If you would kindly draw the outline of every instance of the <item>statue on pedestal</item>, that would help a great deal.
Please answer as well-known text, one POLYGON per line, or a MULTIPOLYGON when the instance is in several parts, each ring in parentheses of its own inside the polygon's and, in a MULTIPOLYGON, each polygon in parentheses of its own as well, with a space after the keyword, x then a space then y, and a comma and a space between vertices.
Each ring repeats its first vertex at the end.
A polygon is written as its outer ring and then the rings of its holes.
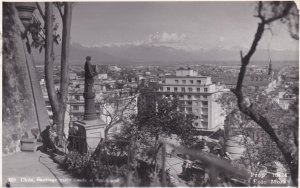
POLYGON ((78 128, 76 137, 83 139, 72 140, 74 141, 76 147, 76 141, 77 143, 79 152, 84 153, 88 150, 93 151, 97 146, 101 139, 104 138, 106 124, 99 118, 96 112, 95 103, 95 94, 93 91, 94 82, 94 78, 97 74, 96 66, 91 64, 91 57, 87 55, 85 65, 85 77, 84 94, 83 92, 85 106, 84 111, 84 116, 83 120, 79 120, 74 123, 74 127, 78 128))
POLYGON ((91 57, 89 56, 86 57, 85 68, 85 77, 84 94, 83 94, 85 101, 85 106, 84 119, 87 120, 93 120, 97 119, 97 116, 95 106, 95 93, 93 92, 94 78, 97 74, 98 74, 96 70, 96 66, 91 64, 91 57))

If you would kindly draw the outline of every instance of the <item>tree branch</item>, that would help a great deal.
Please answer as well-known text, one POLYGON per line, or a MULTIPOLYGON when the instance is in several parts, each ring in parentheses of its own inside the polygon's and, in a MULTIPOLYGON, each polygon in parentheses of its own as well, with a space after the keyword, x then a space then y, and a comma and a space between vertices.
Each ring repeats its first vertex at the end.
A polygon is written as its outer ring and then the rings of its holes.
MULTIPOLYGON (((64 16, 62 12, 61 8, 58 2, 55 3, 55 4, 57 8, 62 19, 64 19, 64 16)), ((71 6, 71 8, 72 8, 72 7, 71 6)))
POLYGON ((262 11, 263 5, 262 1, 259 1, 258 4, 258 15, 256 17, 260 18, 263 23, 265 20, 263 14, 262 16, 262 11))
POLYGON ((40 14, 44 21, 44 23, 46 19, 45 15, 44 15, 40 5, 39 2, 36 2, 37 8, 40 14))
MULTIPOLYGON (((105 106, 103 103, 103 108, 105 109, 108 114, 108 115, 111 119, 110 122, 105 129, 106 134, 112 127, 118 123, 123 121, 123 118, 125 110, 127 110, 130 105, 135 99, 135 97, 131 97, 130 101, 123 107, 120 107, 121 99, 115 99, 115 102, 114 102, 116 106, 113 114, 109 112, 109 111, 105 106)), ((107 100, 109 100, 108 98, 107 100)))
POLYGON ((264 21, 266 25, 267 24, 271 24, 270 23, 285 17, 289 14, 292 7, 293 7, 294 3, 293 1, 289 1, 291 2, 286 2, 287 4, 284 9, 281 13, 281 14, 278 15, 270 18, 264 21))

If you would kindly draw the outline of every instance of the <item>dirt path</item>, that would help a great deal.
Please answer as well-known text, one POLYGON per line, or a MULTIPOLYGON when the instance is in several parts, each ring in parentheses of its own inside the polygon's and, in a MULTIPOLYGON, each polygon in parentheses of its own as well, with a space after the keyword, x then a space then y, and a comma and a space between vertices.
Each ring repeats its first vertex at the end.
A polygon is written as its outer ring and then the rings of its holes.
POLYGON ((84 179, 73 178, 70 174, 60 168, 59 165, 52 160, 49 155, 46 154, 39 151, 34 152, 19 152, 10 156, 6 156, 2 158, 2 186, 6 187, 5 186, 9 180, 11 187, 79 187, 84 180, 84 179))

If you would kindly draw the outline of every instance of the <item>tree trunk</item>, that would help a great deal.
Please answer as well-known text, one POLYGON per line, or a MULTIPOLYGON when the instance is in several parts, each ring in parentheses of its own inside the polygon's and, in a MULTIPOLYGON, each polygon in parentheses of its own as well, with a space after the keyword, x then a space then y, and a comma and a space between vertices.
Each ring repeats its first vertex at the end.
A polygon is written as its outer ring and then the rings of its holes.
POLYGON ((53 6, 51 2, 47 2, 45 9, 45 19, 46 17, 45 24, 46 35, 45 56, 45 76, 46 86, 53 114, 53 121, 57 124, 58 130, 59 140, 62 144, 64 129, 64 121, 67 103, 68 97, 68 87, 69 83, 68 68, 69 55, 70 37, 71 22, 72 12, 72 7, 70 2, 64 3, 64 14, 62 17, 62 21, 63 26, 62 33, 62 39, 61 62, 61 71, 60 90, 57 94, 56 90, 55 92, 53 73, 54 54, 53 49, 53 6))
POLYGON ((60 91, 60 97, 59 95, 60 103, 60 107, 59 112, 60 114, 58 115, 59 119, 58 133, 60 142, 62 142, 63 138, 64 128, 64 121, 66 110, 68 98, 68 93, 69 77, 68 73, 69 65, 69 59, 70 39, 71 24, 72 14, 72 6, 70 2, 66 2, 65 4, 64 2, 64 14, 62 18, 63 20, 62 39, 61 60, 61 70, 60 91))
POLYGON ((56 130, 58 134, 59 138, 59 144, 61 144, 62 146, 63 142, 62 144, 64 129, 64 119, 65 115, 62 113, 54 113, 53 111, 53 121, 57 126, 57 130, 56 130))
POLYGON ((51 2, 47 2, 45 8, 45 14, 46 18, 45 23, 45 33, 46 37, 45 54, 45 78, 47 91, 52 110, 53 114, 57 113, 59 110, 59 104, 54 85, 53 70, 53 63, 54 59, 53 48, 53 17, 52 19, 53 9, 52 4, 51 2))
POLYGON ((109 128, 107 128, 108 126, 105 128, 104 135, 104 140, 108 140, 107 139, 109 128))

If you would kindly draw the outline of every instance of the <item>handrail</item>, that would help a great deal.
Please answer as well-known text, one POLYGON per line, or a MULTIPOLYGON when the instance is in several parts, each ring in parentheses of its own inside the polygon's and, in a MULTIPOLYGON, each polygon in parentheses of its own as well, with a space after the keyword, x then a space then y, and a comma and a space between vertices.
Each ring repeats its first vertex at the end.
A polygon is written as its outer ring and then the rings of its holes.
POLYGON ((188 155, 189 155, 189 159, 194 160, 200 160, 207 164, 208 165, 213 166, 226 172, 228 172, 235 175, 240 176, 247 179, 250 177, 250 173, 248 171, 235 167, 229 162, 227 160, 221 159, 215 156, 204 152, 187 149, 183 147, 174 145, 169 143, 164 143, 170 146, 176 150, 188 155))

